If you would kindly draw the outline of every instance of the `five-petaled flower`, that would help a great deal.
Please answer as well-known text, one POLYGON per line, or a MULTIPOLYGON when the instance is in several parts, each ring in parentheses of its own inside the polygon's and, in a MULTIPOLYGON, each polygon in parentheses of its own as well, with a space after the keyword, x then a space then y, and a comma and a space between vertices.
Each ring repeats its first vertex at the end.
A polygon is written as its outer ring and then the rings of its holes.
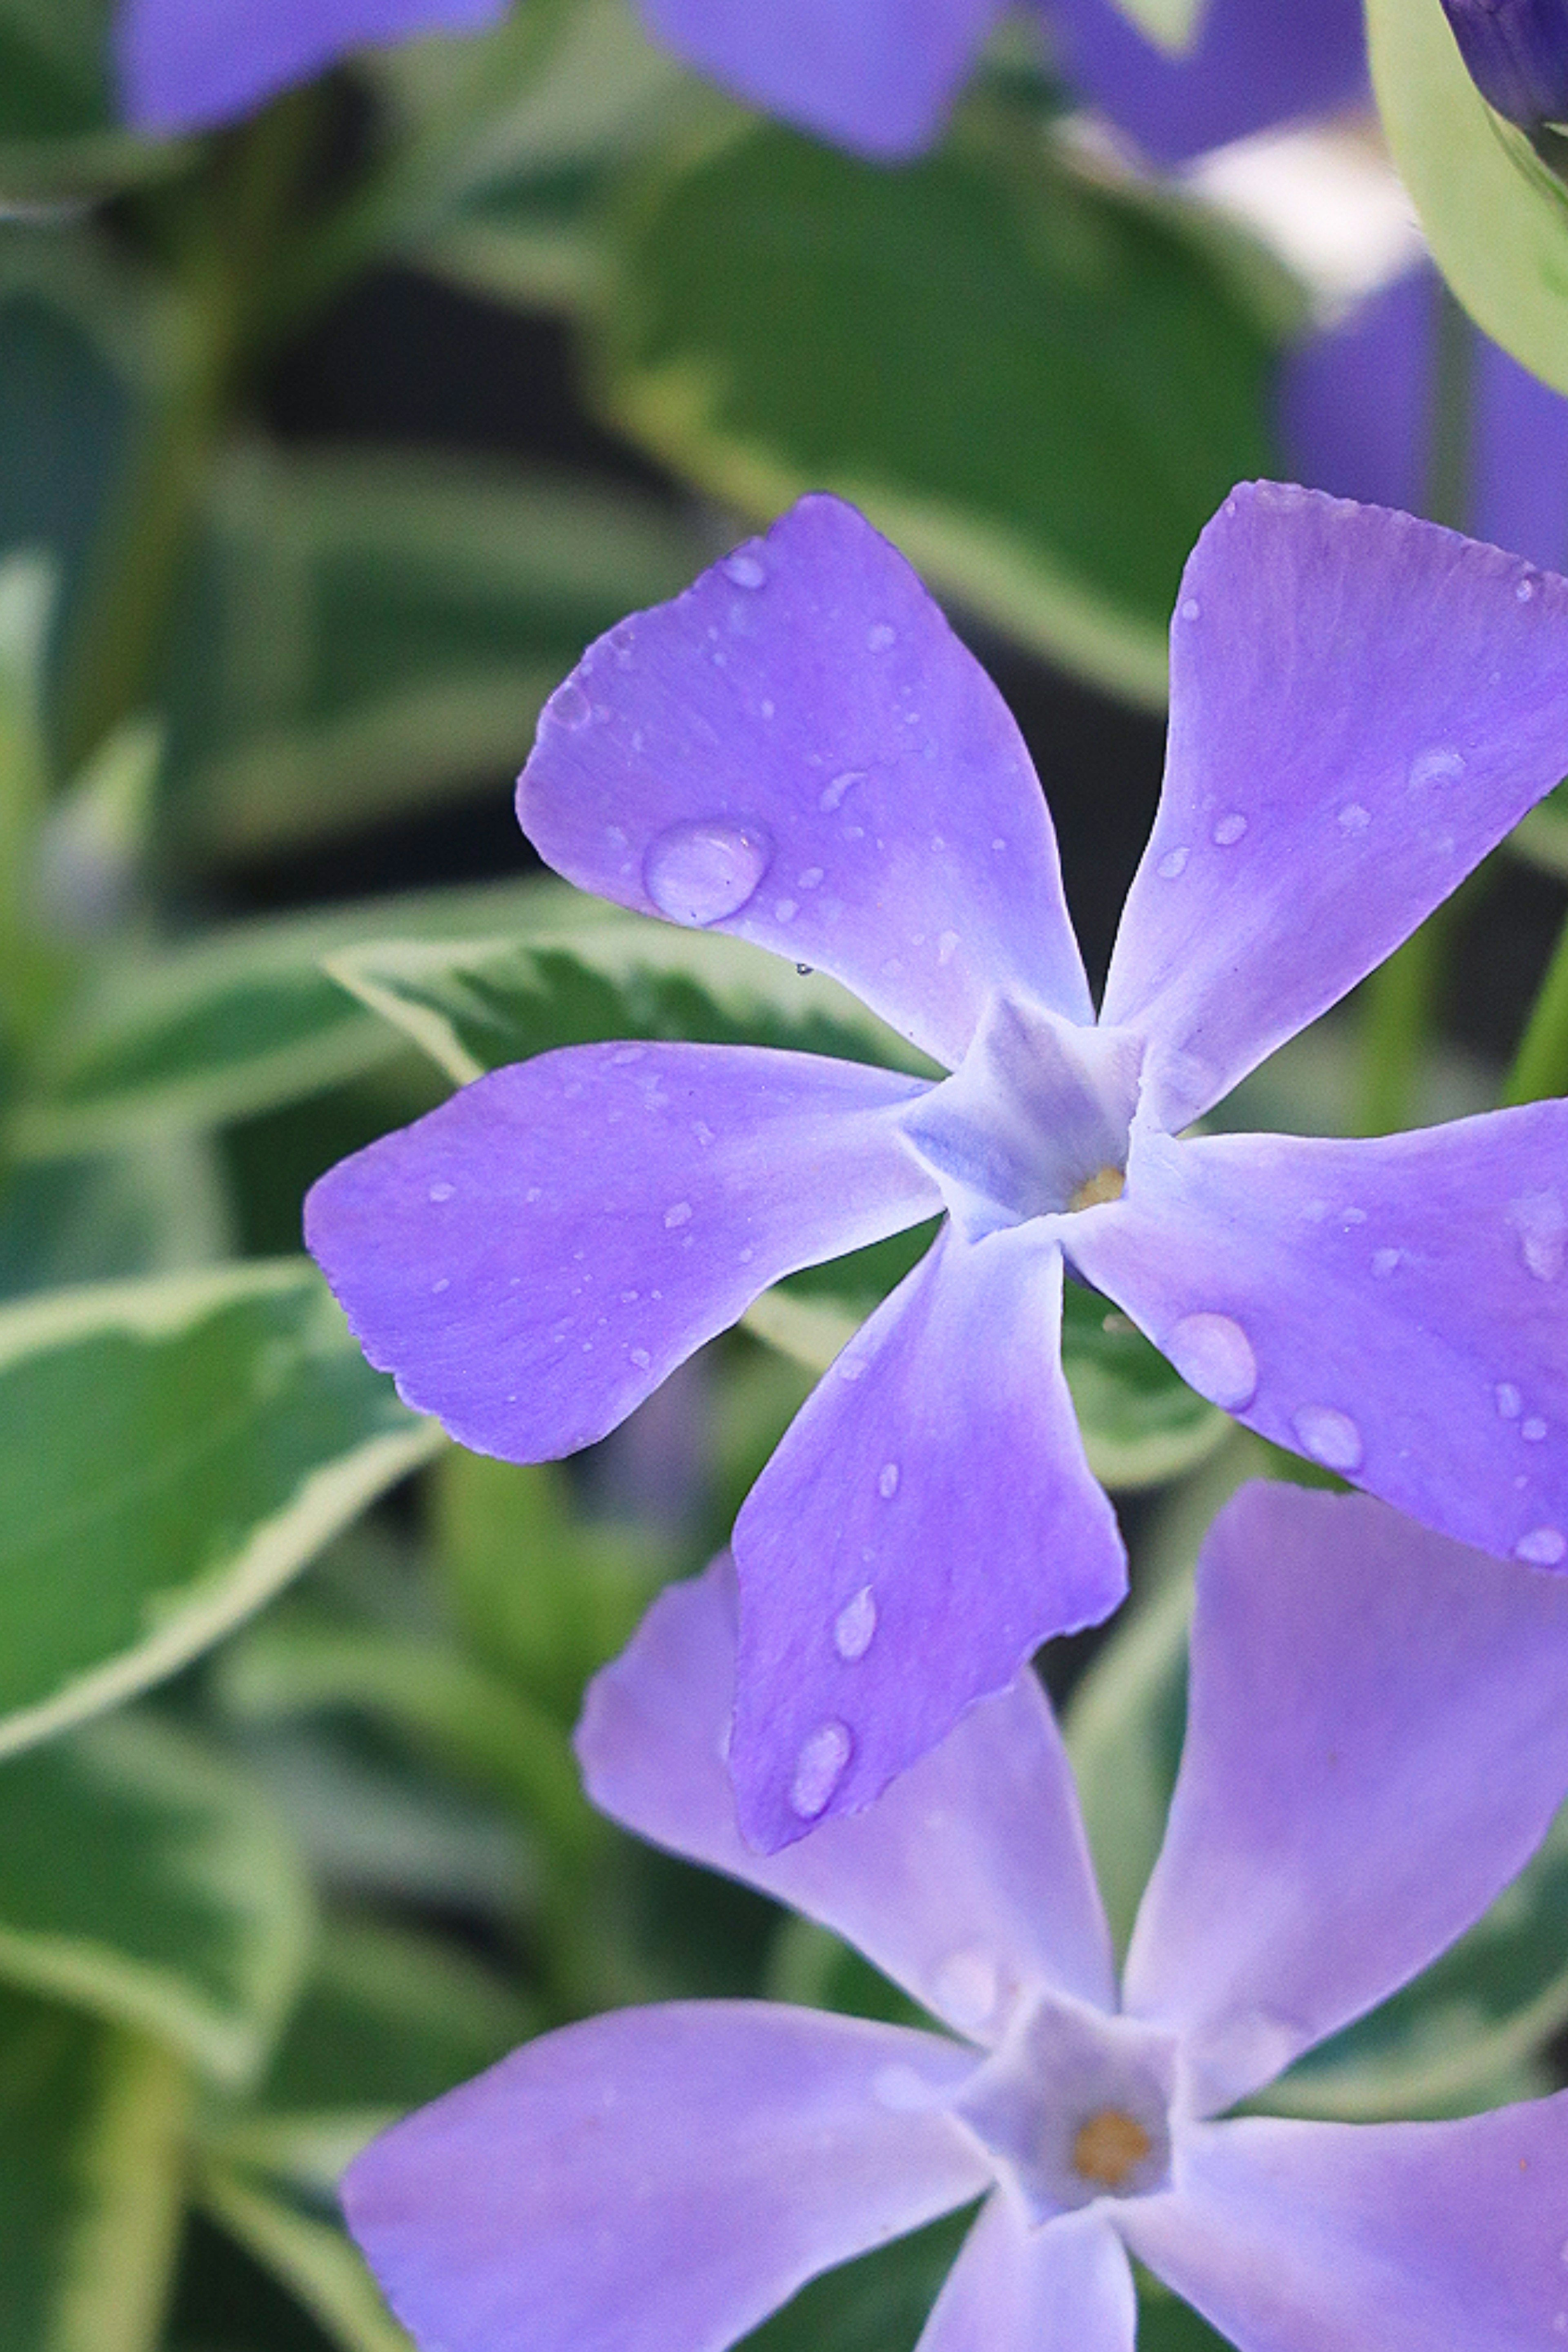
POLYGON ((731 1590, 723 1568, 658 1600, 628 1653, 593 1686, 578 1740, 591 1791, 605 1811, 658 1843, 750 1882, 843 1935, 963 2040, 819 2012, 737 2001, 625 2011, 549 2035, 390 2131, 349 2170, 345 2209, 401 2319, 431 2352, 721 2352, 818 2272, 982 2196, 986 2200, 921 2340, 921 2352, 1131 2352, 1135 2312, 1128 2249, 1247 2352, 1538 2352, 1567 2332, 1568 2093, 1456 2121, 1367 2126, 1220 2115, 1419 1971, 1482 1912, 1540 1841, 1568 1783, 1568 1583, 1470 1554, 1369 1500, 1253 1486, 1215 1521, 1200 1562, 1185 1742, 1165 1841, 1133 1932, 1120 1995, 1067 1759, 1033 1676, 984 1703, 874 1808, 763 1861, 738 1838, 721 1759, 734 1658, 731 1590))
POLYGON ((1545 1103, 1377 1140, 1181 1132, 1382 960, 1557 779, 1568 751, 1568 583, 1412 518, 1263 484, 1228 499, 1190 559, 1174 621, 1168 772, 1151 841, 1131 890, 1096 1024, 1039 787, 1005 707, 901 559, 850 508, 817 496, 669 604, 611 631, 552 698, 519 793, 525 830, 568 878, 640 911, 727 930, 833 973, 955 1075, 940 1083, 812 1055, 678 1043, 567 1048, 492 1074, 327 1174, 307 1202, 307 1235, 372 1360, 466 1444, 515 1460, 550 1458, 598 1438, 781 1276, 949 1211, 934 1247, 845 1349, 795 1421, 735 1526, 742 1621, 733 1766, 743 1831, 768 1848, 873 1797, 1049 1636, 1108 1613, 1125 1588, 1113 1513, 1088 1470, 1058 1355, 1063 1263, 1123 1308, 1196 1389, 1250 1425, 1465 1542, 1552 1568, 1568 1551, 1568 1105, 1545 1103))

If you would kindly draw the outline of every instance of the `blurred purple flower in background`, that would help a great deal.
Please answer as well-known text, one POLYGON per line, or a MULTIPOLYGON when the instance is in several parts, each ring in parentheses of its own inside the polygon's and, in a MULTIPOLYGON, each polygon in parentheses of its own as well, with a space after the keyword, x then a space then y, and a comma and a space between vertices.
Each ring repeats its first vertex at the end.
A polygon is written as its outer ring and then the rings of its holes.
POLYGON ((468 33, 492 25, 505 14, 510 0, 120 0, 114 25, 114 51, 125 118, 134 128, 157 134, 208 129, 247 112, 289 86, 312 78, 354 48, 440 32, 468 33))
MULTIPOLYGON (((653 36, 740 97, 805 130, 871 156, 896 160, 930 144, 1003 7, 1004 0, 638 0, 653 36)), ((1079 89, 1158 161, 1170 163, 1273 123, 1347 105, 1364 92, 1367 71, 1358 0, 1210 0, 1189 53, 1172 57, 1143 37, 1112 0, 1040 0, 1064 71, 1079 89)))
POLYGON ((1568 8, 1563 0, 1443 0, 1444 9, 1469 73, 1488 102, 1505 118, 1528 131, 1568 121, 1568 8))
POLYGON ((734 1771, 745 1833, 768 1848, 873 1797, 1049 1636, 1105 1615, 1125 1589, 1114 1515, 1088 1470, 1058 1355, 1064 1263, 1127 1311, 1196 1390, 1245 1422, 1462 1540, 1550 1567, 1568 1557, 1568 1105, 1545 1102, 1405 1136, 1350 1141, 1179 1133, 1386 956, 1561 776, 1568 751, 1568 583, 1411 518, 1270 484, 1229 499, 1188 562, 1173 627, 1170 744, 1162 804, 1121 923, 1098 1024, 1063 900, 1053 832, 1026 751, 1001 699, 901 558, 848 506, 813 497, 675 600, 612 630, 552 698, 519 793, 524 829, 567 879, 643 913, 733 934, 834 974, 953 1076, 942 1084, 812 1055, 682 1044, 570 1047, 495 1073, 329 1172, 307 1202, 307 1236, 372 1360, 466 1444, 519 1461, 560 1455, 598 1438, 780 1276, 949 1211, 935 1246, 847 1345, 792 1425, 736 1522, 742 1614, 734 1771))
POLYGON ((1065 1751, 1033 1677, 984 1702, 875 1808, 763 1863, 738 1839, 721 1759, 734 1672, 733 1598, 724 1567, 659 1599, 626 1655, 592 1686, 578 1741, 591 1793, 606 1812, 660 1844, 751 1883, 844 1936, 963 2041, 802 2009, 713 2001, 622 2011, 549 2035, 390 2131, 349 2169, 345 2208, 400 2319, 431 2352, 720 2352, 821 2271, 983 2196, 982 2210, 921 2340, 921 2352, 1129 2352, 1135 2326, 1131 2251, 1247 2352, 1543 2347, 1567 2327, 1568 2093, 1459 2121, 1371 2126, 1215 2116, 1414 1977, 1479 1916, 1529 1858, 1568 1786, 1568 1584, 1467 1553, 1367 1500, 1253 1486, 1220 1515, 1200 1560, 1185 1742, 1165 1843, 1141 1909, 1120 1992, 1065 1751))

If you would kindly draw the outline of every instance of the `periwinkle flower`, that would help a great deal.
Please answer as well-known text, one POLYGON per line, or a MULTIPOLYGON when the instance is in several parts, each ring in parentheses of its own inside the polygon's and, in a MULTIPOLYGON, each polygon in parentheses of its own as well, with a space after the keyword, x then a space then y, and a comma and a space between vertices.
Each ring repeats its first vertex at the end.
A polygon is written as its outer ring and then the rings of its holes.
MULTIPOLYGON (((872 157, 896 160, 930 143, 1006 0, 637 0, 652 34, 740 97, 809 131, 872 157)), ((1208 0, 1191 49, 1174 57, 1145 39, 1113 0, 1039 0, 1051 37, 1071 82, 1158 162, 1172 163, 1276 122, 1345 105, 1364 91, 1366 68, 1360 7, 1353 0, 1208 0)))
POLYGON ((1563 0, 1442 0, 1445 13, 1470 76, 1489 103, 1505 118, 1529 131, 1568 122, 1568 6, 1563 0))
POLYGON ((1467 1543, 1552 1567, 1568 1552, 1568 1105, 1548 1102, 1378 1140, 1183 1133, 1266 1055, 1344 994, 1443 899, 1568 765, 1568 583, 1426 523, 1289 488, 1255 484, 1227 499, 1189 560, 1174 619, 1168 770, 1152 837, 1127 901, 1098 1022, 1065 909, 1051 823, 1023 744, 997 693, 898 553, 841 501, 813 496, 672 602, 613 629, 551 699, 519 792, 524 829, 568 879, 644 913, 730 932, 832 973, 953 1075, 940 1083, 809 1054, 676 1043, 570 1047, 492 1074, 327 1174, 307 1202, 307 1237, 373 1360, 467 1445, 521 1461, 564 1454, 602 1435, 781 1276, 949 1212, 933 1248, 843 1350, 793 1423, 735 1525, 742 1623, 733 1767, 743 1831, 768 1848, 871 1798, 1048 1636, 1104 1616, 1124 1592, 1124 1559, 1110 1507, 1089 1473, 1058 1354, 1064 1264, 1124 1309, 1196 1390, 1246 1423, 1467 1543))
POLYGON ((510 0, 119 0, 112 39, 125 118, 134 128, 157 134, 205 130, 242 115, 295 83, 309 79, 355 48, 438 32, 467 33, 492 25, 504 15, 510 0))
POLYGON ((920 2341, 923 2352, 1131 2352, 1135 2323, 1130 2251, 1247 2352, 1539 2352, 1568 2332, 1568 2093, 1456 2121, 1363 2126, 1221 2115, 1417 1973, 1474 1921, 1530 1856, 1568 1785, 1568 1583, 1469 1554, 1369 1500, 1255 1485, 1215 1521, 1200 1560, 1185 1742, 1163 1848, 1141 1907, 1120 1990, 1065 1751, 1033 1676, 983 1703, 874 1807, 765 1862, 739 1839, 721 1759, 735 1664, 731 1594, 723 1568, 660 1597, 627 1654, 593 1685, 577 1742, 595 1802, 645 1837, 755 1885, 842 1935, 951 2030, 949 2036, 763 2003, 706 2002, 621 2011, 550 2034, 391 2130, 349 2169, 345 2210, 398 2315, 427 2352, 721 2352, 817 2273, 979 2198, 985 2200, 920 2341))

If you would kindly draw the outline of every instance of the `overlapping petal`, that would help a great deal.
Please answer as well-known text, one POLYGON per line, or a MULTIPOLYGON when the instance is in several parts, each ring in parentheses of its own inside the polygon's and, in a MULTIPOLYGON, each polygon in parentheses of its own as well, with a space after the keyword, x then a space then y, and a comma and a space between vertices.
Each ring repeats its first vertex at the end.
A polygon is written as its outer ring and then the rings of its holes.
POLYGON ((1030 2227, 1021 2203, 1000 2192, 985 2205, 931 2311, 916 2352, 1133 2352, 1137 2303, 1126 2254, 1112 2227, 1099 2214, 1073 2214, 1040 2229, 1030 2227))
POLYGON ((1147 1133, 1136 1137, 1124 1200, 1081 1221, 1073 1239, 1075 1263, 1133 1318, 1194 1386, 1275 1442, 1312 1457, 1444 1534, 1551 1569, 1568 1558, 1568 1103, 1546 1102, 1375 1140, 1229 1135, 1181 1142, 1147 1133))
POLYGON ((941 1195, 898 1136, 894 1118, 924 1082, 875 1068, 769 1049, 653 1044, 568 1047, 482 1077, 411 1127, 384 1138, 324 1175, 307 1199, 306 1236, 374 1364, 396 1372, 402 1394, 469 1446, 520 1461, 552 1459, 599 1438, 780 1275, 883 1237, 938 1211, 941 1195))
POLYGON ((1268 0, 1212 0, 1200 13, 1196 38, 1189 52, 1173 57, 1145 39, 1116 0, 1047 0, 1047 21, 1058 33, 1065 69, 1072 82, 1157 161, 1171 164, 1270 125, 1348 106, 1366 95, 1367 69, 1361 11, 1356 0, 1299 0, 1283 6, 1268 0))
POLYGON ((1215 1521, 1200 1559, 1184 1748, 1164 1844, 1140 1911, 1123 1982, 1126 2009, 1181 2033, 1196 2105, 1210 2112, 1258 2089, 1307 2048, 1375 2004, 1447 1948, 1519 1872, 1546 1831, 1568 1786, 1568 1581, 1485 1558, 1423 1529, 1372 1500, 1252 1484, 1215 1521))
POLYGON ((344 2183, 344 2207, 397 2315, 420 2341, 449 2352, 497 2352, 501 2346, 570 2352, 614 2344, 618 2352, 722 2352, 815 2273, 967 2201, 990 2185, 985 2159, 941 2104, 973 2065, 973 2053, 931 2036, 826 2014, 740 2003, 694 2003, 612 2013, 546 2036, 392 2129, 353 2164, 344 2183))
POLYGON ((802 1409, 742 1510, 732 1538, 741 1588, 740 1676, 732 1762, 742 1831, 765 1852, 800 1835, 821 1817, 863 1806, 938 1741, 973 1699, 1004 1688, 1043 1639, 1100 1620, 1125 1592, 1124 1555, 1110 1504, 1089 1473, 1059 1359, 1061 1257, 1025 1225, 966 1244, 947 1226, 920 1266, 864 1326, 802 1409), (846 1624, 873 1628, 847 1642, 846 1624))
POLYGON ((1562 2255, 1568 2200, 1568 2093, 1459 2121, 1363 2126, 1258 2118, 1199 2127, 1185 2137, 1176 2191, 1120 2208, 1122 2230, 1135 2253, 1247 2352, 1447 2352, 1447 2347, 1486 2347, 1486 2352, 1539 2352, 1568 2334, 1568 2275, 1562 2255))
POLYGON ((202 130, 241 115, 291 84, 310 79, 354 48, 437 32, 472 32, 494 23, 504 14, 509 0, 121 0, 114 28, 114 47, 125 117, 134 127, 156 133, 202 130))
MULTIPOLYGON (((1046 1987, 1104 2007, 1115 2004, 1110 1945, 1065 1750, 1039 1684, 1026 1673, 1007 1691, 976 1704, 945 1741, 900 1778, 869 1811, 826 1822, 810 1837, 765 1857, 741 1840, 726 1764, 735 1680, 735 1601, 732 1569, 721 1559, 699 1580, 670 1589, 656 1601, 626 1652, 591 1685, 576 1741, 588 1791, 597 1805, 642 1836, 749 1883, 844 1936, 927 2007, 973 2041, 991 2045, 1004 2033, 1018 1991, 1046 1987)), ((865 1611, 845 1621, 856 1641, 872 1622, 865 1611)))
POLYGON ((931 141, 1004 0, 772 0, 763 8, 753 0, 638 0, 649 31, 685 60, 740 97, 810 132, 867 155, 891 159, 916 152, 931 141))
POLYGON ((1568 768, 1568 583, 1429 523, 1277 484, 1239 488, 1204 532, 1188 563, 1173 626, 1171 724, 1164 789, 1151 840, 1129 896, 1108 980, 1102 1018, 1151 1034, 1151 1110, 1171 1130, 1198 1116, 1269 1052, 1339 998, 1406 936, 1568 768))
POLYGON ((1091 1017, 1081 962, 1066 912, 1054 835, 1027 753, 1003 700, 900 555, 841 500, 812 496, 668 604, 631 617, 596 643, 548 705, 519 790, 519 819, 547 861, 574 884, 642 912, 730 931, 833 974, 949 1068, 963 1057, 991 986, 1010 983, 1075 1021, 1091 1017))

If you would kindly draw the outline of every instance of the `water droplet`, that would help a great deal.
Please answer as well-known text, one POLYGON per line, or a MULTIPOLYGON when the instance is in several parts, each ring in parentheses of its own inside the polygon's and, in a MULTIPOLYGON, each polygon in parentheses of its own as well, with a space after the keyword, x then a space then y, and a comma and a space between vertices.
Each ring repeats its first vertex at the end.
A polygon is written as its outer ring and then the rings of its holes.
POLYGON ((969 1947, 951 1954, 935 1970, 931 1982, 931 1994, 940 2012, 963 2030, 975 2031, 994 2014, 1000 1990, 1000 1972, 994 1958, 978 1947, 969 1947))
POLYGON ((1374 1276, 1381 1279, 1390 1277, 1403 1261, 1404 1252, 1395 1246, 1378 1249, 1373 1255, 1372 1269, 1374 1276))
POLYGON ((1162 878, 1172 880, 1181 877, 1188 863, 1189 852, 1186 847, 1178 847, 1166 854, 1159 862, 1157 871, 1162 878))
POLYGON ((1407 775, 1411 788, 1420 790, 1433 785, 1452 782, 1464 773, 1466 763, 1462 755, 1452 747, 1438 747, 1421 751, 1412 761, 1407 775))
POLYGON ((445 1293, 450 1286, 450 1277, 442 1276, 434 1281, 431 1286, 432 1295, 439 1296, 445 1293))
POLYGON ((900 1484, 900 1465, 895 1462, 889 1461, 881 1467, 878 1478, 878 1486, 880 1496, 885 1499, 890 1500, 896 1494, 900 1484))
POLYGON ((792 920, 798 910, 798 903, 790 898, 784 898, 776 901, 773 910, 775 919, 781 923, 787 923, 792 920))
POLYGON ((1163 1349, 1183 1379, 1199 1393, 1225 1410, 1238 1410, 1249 1402, 1257 1391, 1258 1367, 1254 1349, 1243 1328, 1230 1317, 1215 1312, 1197 1312, 1182 1318, 1169 1334, 1163 1349))
POLYGON ((553 725, 569 731, 577 731, 589 723, 593 714, 588 698, 574 678, 568 677, 553 693, 545 705, 542 716, 553 725))
POLYGON ((889 649, 896 641, 897 632, 891 625, 885 623, 878 623, 868 630, 866 641, 868 649, 873 652, 880 652, 889 649))
POLYGON ((535 1184, 528 1187, 524 1195, 525 1203, 530 1205, 536 1204, 542 1196, 542 1188, 535 1184))
POLYGON ((856 1662, 867 1653, 877 1631, 878 1609, 872 1588, 868 1584, 859 1589, 839 1612, 834 1625, 834 1643, 838 1655, 847 1662, 856 1662))
POLYGON ((838 810, 848 794, 858 786, 867 781, 867 772, 845 772, 832 780, 819 796, 818 806, 822 812, 832 813, 838 810))
POLYGON ((1317 1404, 1306 1404, 1292 1416, 1292 1427, 1306 1454, 1333 1471, 1349 1474, 1359 1468, 1364 1455, 1361 1432, 1352 1419, 1336 1408, 1317 1404))
POLYGON ((1189 597, 1182 601, 1179 609, 1180 617, 1184 621, 1189 623, 1196 622, 1201 616, 1201 602, 1196 597, 1189 597))
POLYGON ((1371 823, 1371 815, 1364 806, 1353 802, 1344 805, 1338 813, 1338 824, 1346 835, 1358 835, 1367 830, 1371 823))
POLYGON ((825 877, 825 871, 819 865, 806 867, 797 877, 797 887, 803 889, 809 890, 817 888, 825 877))
POLYGON ((1526 1443, 1536 1444, 1543 1442, 1548 1433, 1548 1424, 1542 1418, 1532 1416, 1524 1420, 1521 1426, 1521 1436, 1526 1443))
POLYGON ((640 1370, 648 1370, 651 1365, 651 1355, 647 1349, 641 1348, 634 1348, 628 1350, 630 1361, 640 1370))
POLYGON ((1518 1234, 1522 1259, 1531 1275, 1541 1281, 1554 1281, 1562 1275, 1568 1254, 1568 1217, 1557 1190, 1551 1189, 1520 1197, 1508 1204, 1508 1220, 1518 1234))
POLYGON ((939 966, 947 966, 961 943, 958 932, 949 929, 940 933, 937 944, 939 966))
POLYGON ((1554 1526, 1543 1526, 1534 1529, 1520 1539, 1514 1548, 1515 1558, 1532 1566, 1555 1567, 1568 1555, 1568 1538, 1554 1526))
POLYGON ((677 824, 659 835, 648 848, 643 875, 648 897, 661 914, 679 923, 701 928, 732 916, 747 904, 760 885, 771 861, 772 845, 761 827, 716 819, 677 824))
POLYGON ((454 1196, 455 1187, 450 1181, 439 1181, 430 1184, 428 1191, 428 1198, 432 1203, 439 1204, 450 1200, 454 1196))
POLYGON ((1523 579, 1517 583, 1515 593, 1517 600, 1523 604, 1532 600, 1534 593, 1533 582, 1528 579, 1523 579))
POLYGON ((673 1230, 688 1223, 693 1214, 691 1205, 688 1201, 681 1201, 668 1207, 664 1215, 665 1228, 673 1230))
POLYGON ((1501 1382, 1496 1385, 1494 1392, 1498 1414, 1504 1419, 1517 1419, 1521 1412, 1522 1401, 1520 1390, 1511 1382, 1501 1382))
POLYGON ((750 591, 759 590, 765 584, 767 574, 763 565, 755 555, 744 550, 739 550, 724 559, 721 566, 728 579, 735 585, 750 591))
POLYGON ((1215 845, 1221 846, 1232 846, 1240 840, 1247 830, 1247 818, 1239 812, 1233 812, 1222 817, 1213 828, 1212 838, 1215 845))
POLYGON ((790 1793, 791 1806, 801 1819, 815 1820, 825 1811, 847 1766, 853 1748, 852 1735, 842 1721, 829 1720, 808 1737, 799 1753, 790 1793))
POLYGON ((1363 1224, 1367 1222, 1367 1211, 1356 1205, 1347 1205, 1340 1213, 1342 1225, 1347 1228, 1363 1224))

